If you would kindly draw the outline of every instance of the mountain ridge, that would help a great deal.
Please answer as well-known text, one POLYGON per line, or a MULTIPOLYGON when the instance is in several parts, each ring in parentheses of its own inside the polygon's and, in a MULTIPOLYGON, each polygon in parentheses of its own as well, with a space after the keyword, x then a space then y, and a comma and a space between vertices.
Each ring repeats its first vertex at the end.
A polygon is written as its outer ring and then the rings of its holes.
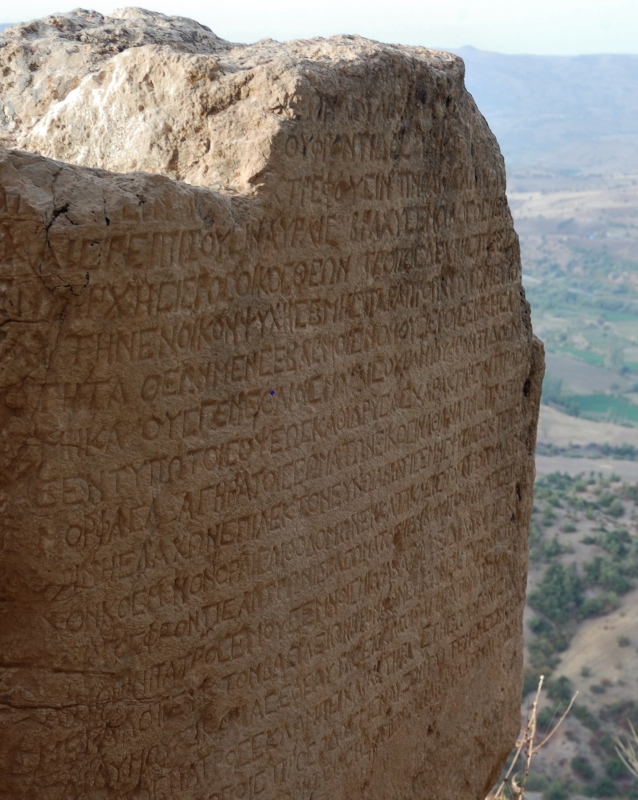
POLYGON ((638 170, 638 54, 593 54, 574 56, 507 55, 467 46, 450 50, 464 59, 466 66, 466 84, 495 134, 510 168, 541 167, 563 171, 585 171, 624 172, 638 170))

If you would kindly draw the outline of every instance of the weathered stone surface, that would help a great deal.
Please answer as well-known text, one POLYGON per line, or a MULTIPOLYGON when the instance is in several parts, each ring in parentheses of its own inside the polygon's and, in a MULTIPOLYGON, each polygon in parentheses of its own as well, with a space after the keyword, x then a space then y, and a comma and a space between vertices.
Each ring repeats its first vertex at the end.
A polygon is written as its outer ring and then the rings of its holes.
POLYGON ((196 21, 176 17, 169 17, 140 9, 130 8, 115 12, 106 17, 96 12, 79 9, 69 14, 56 14, 40 20, 14 25, 0 37, 0 62, 2 69, 0 80, 2 103, 0 107, 0 145, 8 147, 23 147, 24 137, 51 106, 64 100, 88 74, 95 75, 114 56, 128 49, 149 45, 168 46, 171 52, 210 55, 232 47, 196 21))
POLYGON ((483 797, 518 731, 527 527, 531 507, 535 433, 543 359, 522 293, 518 246, 506 202, 503 164, 495 141, 463 85, 463 64, 454 56, 353 38, 232 47, 187 21, 162 25, 156 16, 124 11, 110 41, 98 14, 77 14, 8 31, 0 57, 22 58, 9 81, 24 81, 12 101, 15 142, 86 166, 63 164, 33 153, 0 150, 0 406, 2 437, 0 452, 0 798, 165 799, 453 800, 483 797), (41 54, 33 85, 25 78, 30 53, 41 54), (114 56, 120 36, 136 46, 114 56), (113 174, 94 167, 162 173, 113 174), (41 99, 44 84, 62 96, 41 99))

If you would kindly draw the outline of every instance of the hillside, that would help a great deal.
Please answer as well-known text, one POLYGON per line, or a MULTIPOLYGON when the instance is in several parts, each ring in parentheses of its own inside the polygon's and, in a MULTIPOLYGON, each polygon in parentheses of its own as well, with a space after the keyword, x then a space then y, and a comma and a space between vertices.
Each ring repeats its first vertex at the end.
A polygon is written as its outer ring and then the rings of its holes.
POLYGON ((627 425, 638 425, 638 258, 636 248, 638 237, 638 175, 538 177, 514 171, 510 173, 508 195, 521 245, 524 280, 536 333, 544 341, 548 356, 544 388, 546 401, 567 414, 600 422, 618 422, 627 425))
POLYGON ((638 685, 638 592, 636 580, 638 576, 638 487, 624 483, 613 475, 606 479, 592 472, 577 479, 556 473, 538 478, 530 541, 530 567, 525 621, 526 651, 525 710, 540 673, 549 677, 538 723, 543 733, 563 710, 575 690, 580 691, 574 709, 548 747, 535 760, 529 788, 544 791, 546 799, 585 796, 597 798, 615 797, 638 798, 638 786, 615 755, 614 735, 628 733, 628 722, 638 723, 637 689, 638 685))
POLYGON ((638 55, 611 55, 557 56, 511 55, 482 51, 468 46, 453 50, 466 62, 466 84, 497 137, 510 168, 543 166, 551 169, 625 172, 638 169, 638 55))

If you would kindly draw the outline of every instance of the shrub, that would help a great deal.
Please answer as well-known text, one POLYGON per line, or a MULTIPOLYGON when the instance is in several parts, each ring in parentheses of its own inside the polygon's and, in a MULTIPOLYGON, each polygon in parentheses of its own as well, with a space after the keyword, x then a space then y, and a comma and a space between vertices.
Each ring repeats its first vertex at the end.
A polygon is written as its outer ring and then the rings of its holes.
POLYGON ((580 611, 581 617, 585 618, 602 614, 607 613, 618 607, 619 603, 617 595, 611 591, 607 593, 600 593, 596 598, 587 598, 582 604, 580 611))
POLYGON ((630 646, 631 643, 629 637, 624 635, 622 635, 617 637, 617 640, 618 646, 622 648, 630 646))
POLYGON ((565 623, 575 616, 578 608, 583 603, 583 589, 582 582, 578 576, 575 565, 565 567, 559 563, 552 563, 546 571, 537 589, 530 594, 529 599, 530 606, 541 613, 554 622, 565 623))
POLYGON ((613 780, 618 780, 628 776, 628 771, 625 765, 619 757, 615 757, 608 760, 605 765, 605 772, 607 776, 613 780))
POLYGON ((537 792, 543 792, 548 788, 549 782, 545 775, 537 773, 530 773, 526 785, 526 790, 537 792))
POLYGON ((591 669, 587 666, 583 666, 581 669, 580 673, 582 677, 587 677, 591 676, 591 669))
POLYGON ((635 729, 638 725, 638 701, 629 699, 624 699, 611 704, 600 710, 600 716, 602 720, 611 721, 617 725, 624 727, 628 721, 635 729))
POLYGON ((623 594, 633 587, 633 582, 626 576, 627 569, 621 564, 611 561, 600 556, 596 556, 583 565, 586 585, 591 587, 596 586, 600 586, 617 594, 623 594))
POLYGON ((570 679, 565 676, 561 676, 553 681, 549 681, 547 685, 547 693, 550 699, 564 703, 566 707, 569 703, 574 693, 574 686, 570 679))
POLYGON ((556 652, 556 647, 550 639, 543 638, 530 642, 528 648, 530 655, 530 661, 533 667, 542 673, 551 672, 560 663, 560 659, 556 652))
POLYGON ((537 635, 550 635, 554 629, 554 627, 548 620, 538 617, 534 617, 528 621, 528 625, 531 631, 537 635))
POLYGON ((542 558, 542 553, 543 537, 540 529, 534 520, 532 518, 530 525, 529 545, 530 549, 529 557, 531 562, 539 562, 542 558))
POLYGON ((557 471, 544 476, 539 477, 536 483, 539 495, 544 497, 551 496, 553 491, 565 492, 572 487, 576 479, 566 473, 562 473, 557 471))
POLYGON ((556 537, 548 542, 544 543, 541 550, 543 558, 547 561, 551 561, 563 552, 563 549, 559 543, 556 537))
POLYGON ((564 651, 568 648, 572 633, 569 629, 553 625, 545 619, 539 618, 533 618, 529 623, 532 630, 537 633, 538 638, 529 642, 528 647, 531 665, 541 674, 546 668, 550 671, 560 662, 557 653, 564 651))
POLYGON ((601 749, 611 757, 616 756, 616 749, 615 740, 611 733, 606 731, 598 738, 598 744, 601 749))
POLYGON ((571 769, 582 779, 588 781, 593 779, 595 774, 591 764, 587 758, 580 756, 575 756, 571 762, 571 769))
POLYGON ((556 514, 554 513, 549 505, 546 505, 542 513, 542 524, 547 527, 551 525, 556 519, 556 514))
POLYGON ((560 781, 553 781, 544 793, 544 800, 567 800, 569 794, 564 784, 560 781))
POLYGON ((606 691, 605 687, 601 685, 596 684, 590 686, 590 690, 595 694, 601 694, 605 692, 606 691))
POLYGON ((625 528, 605 533, 598 541, 601 547, 611 554, 617 560, 624 558, 629 551, 629 546, 632 541, 631 536, 625 528))
POLYGON ((608 508, 607 513, 611 516, 615 518, 619 518, 623 516, 625 512, 624 506, 621 500, 616 497, 612 502, 608 508))
POLYGON ((616 787, 614 782, 610 777, 605 776, 596 783, 594 789, 594 797, 605 798, 614 797, 617 793, 616 787))
POLYGON ((583 704, 575 704, 572 708, 572 712, 577 719, 586 727, 591 730, 596 732, 600 727, 600 723, 597 717, 583 704))

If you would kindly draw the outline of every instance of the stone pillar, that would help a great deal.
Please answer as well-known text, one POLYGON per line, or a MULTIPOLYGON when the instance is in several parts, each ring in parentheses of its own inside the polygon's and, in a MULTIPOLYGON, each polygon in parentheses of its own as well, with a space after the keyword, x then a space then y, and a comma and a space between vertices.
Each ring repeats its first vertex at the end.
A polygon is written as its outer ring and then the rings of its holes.
MULTIPOLYGON (((0 150, 0 799, 57 798, 171 800, 480 800, 493 780, 518 731, 528 524, 532 501, 535 433, 543 365, 542 346, 534 339, 521 285, 519 248, 506 200, 503 162, 495 140, 463 85, 463 63, 452 55, 340 37, 285 45, 270 43, 223 52, 208 77, 217 90, 247 86, 212 122, 208 154, 172 163, 190 185, 158 174, 108 172, 111 156, 68 155, 82 167, 15 150, 0 150)), ((70 99, 39 126, 52 132, 43 153, 70 146, 69 130, 91 132, 70 99)), ((163 50, 130 49, 112 59, 148 59, 159 70, 163 50)), ((122 142, 119 157, 145 160, 122 142)))

